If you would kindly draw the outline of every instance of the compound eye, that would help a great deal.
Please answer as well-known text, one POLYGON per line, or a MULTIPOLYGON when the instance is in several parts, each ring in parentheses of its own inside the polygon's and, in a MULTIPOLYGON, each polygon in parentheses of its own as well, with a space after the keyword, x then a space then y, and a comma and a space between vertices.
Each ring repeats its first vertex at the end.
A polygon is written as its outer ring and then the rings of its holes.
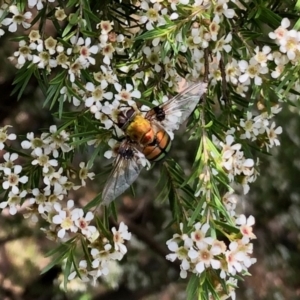
POLYGON ((117 123, 118 127, 122 128, 126 123, 128 119, 122 114, 124 113, 120 113, 118 117, 118 121, 117 123))
POLYGON ((132 117, 135 112, 136 111, 132 108, 130 109, 126 112, 126 116, 128 120, 129 119, 132 117))
POLYGON ((126 125, 131 119, 135 112, 136 111, 132 108, 128 109, 130 110, 125 111, 121 111, 118 116, 118 120, 117 124, 121 129, 125 129, 123 127, 127 126, 126 125))

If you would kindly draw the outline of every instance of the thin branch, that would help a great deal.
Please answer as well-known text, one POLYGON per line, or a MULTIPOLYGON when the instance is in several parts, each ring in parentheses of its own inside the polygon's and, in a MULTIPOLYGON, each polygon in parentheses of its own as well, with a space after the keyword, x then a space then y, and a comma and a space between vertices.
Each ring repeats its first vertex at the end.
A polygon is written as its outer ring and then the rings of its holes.
MULTIPOLYGON (((166 247, 163 246, 156 241, 146 227, 139 225, 135 223, 130 219, 123 215, 120 215, 120 220, 125 222, 124 223, 129 227, 129 231, 130 231, 134 234, 142 241, 149 246, 149 248, 159 255, 164 259, 167 259, 165 258, 169 253, 169 252, 166 247)), ((178 271, 179 271, 179 268, 180 264, 177 260, 173 262, 171 262, 167 260, 167 262, 170 266, 178 271)), ((109 220, 115 225, 113 226, 117 226, 118 224, 112 220, 109 220)))

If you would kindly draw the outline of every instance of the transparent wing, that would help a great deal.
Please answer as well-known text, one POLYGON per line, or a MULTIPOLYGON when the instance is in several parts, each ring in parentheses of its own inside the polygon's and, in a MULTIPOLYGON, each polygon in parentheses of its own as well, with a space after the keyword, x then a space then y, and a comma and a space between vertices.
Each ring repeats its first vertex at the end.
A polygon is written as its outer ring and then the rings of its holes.
POLYGON ((207 90, 207 83, 201 82, 192 84, 185 89, 174 97, 166 102, 151 110, 147 113, 145 117, 150 120, 160 121, 162 125, 165 129, 173 130, 178 129, 179 125, 185 121, 195 108, 201 97, 207 90), (158 113, 160 109, 163 110, 164 115, 165 115, 164 119, 158 117, 158 113))
POLYGON ((119 154, 118 154, 114 163, 114 167, 105 186, 103 190, 102 197, 102 204, 107 205, 129 188, 132 183, 136 180, 143 167, 143 166, 139 160, 141 154, 137 148, 126 140, 120 145, 119 154), (126 151, 126 155, 124 154, 126 151))

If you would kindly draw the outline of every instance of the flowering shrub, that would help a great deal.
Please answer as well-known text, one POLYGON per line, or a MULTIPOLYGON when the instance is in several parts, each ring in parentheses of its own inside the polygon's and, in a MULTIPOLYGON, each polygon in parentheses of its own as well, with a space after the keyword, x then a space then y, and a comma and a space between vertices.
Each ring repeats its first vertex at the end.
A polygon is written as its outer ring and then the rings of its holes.
MULTIPOLYGON (((297 71, 300 49, 300 34, 287 18, 282 18, 279 12, 285 10, 285 3, 277 4, 275 15, 272 2, 226 0, 208 1, 204 0, 78 1, 18 1, 5 1, 0 8, 0 35, 18 32, 18 48, 9 58, 18 70, 14 90, 20 98, 31 76, 35 76, 44 94, 44 104, 55 113, 60 122, 38 133, 28 132, 25 138, 18 137, 22 150, 18 151, 9 144, 17 138, 10 126, 0 128, 0 149, 5 151, 0 167, 3 199, 0 208, 8 210, 12 216, 26 203, 28 211, 24 216, 35 222, 42 218, 49 226, 42 228, 46 235, 65 246, 57 249, 58 258, 53 263, 65 262, 65 284, 76 277, 85 282, 92 281, 95 285, 98 279, 109 274, 111 262, 121 261, 127 251, 125 243, 132 238, 127 226, 121 221, 118 230, 109 226, 108 215, 115 215, 115 203, 90 211, 101 203, 101 188, 98 196, 82 209, 68 196, 71 191, 86 187, 87 182, 95 180, 95 174, 91 170, 98 157, 115 158, 114 166, 123 158, 117 150, 120 140, 128 134, 118 125, 120 113, 129 107, 140 109, 143 116, 168 95, 177 95, 180 81, 207 83, 199 95, 197 104, 188 124, 189 137, 199 143, 191 174, 187 178, 178 164, 169 159, 163 163, 161 177, 163 184, 159 192, 158 200, 169 199, 173 223, 181 231, 166 242, 169 252, 167 260, 180 262, 180 276, 190 280, 187 290, 188 300, 198 295, 200 299, 219 299, 234 298, 238 277, 249 274, 247 269, 257 260, 252 257, 254 217, 236 214, 237 195, 233 193, 239 184, 246 195, 259 174, 258 154, 280 145, 279 139, 282 129, 273 118, 281 111, 281 101, 294 99, 300 90, 298 76, 292 75, 297 71), (89 151, 90 157, 75 166, 75 155, 89 151), (46 21, 55 29, 55 37, 46 33, 46 21), (83 259, 79 261, 77 254, 80 246, 83 259)), ((164 124, 164 129, 173 139, 173 131, 178 129, 175 119, 182 117, 171 112, 164 124)), ((141 151, 136 151, 137 177, 142 167, 150 167, 150 163, 141 151)))

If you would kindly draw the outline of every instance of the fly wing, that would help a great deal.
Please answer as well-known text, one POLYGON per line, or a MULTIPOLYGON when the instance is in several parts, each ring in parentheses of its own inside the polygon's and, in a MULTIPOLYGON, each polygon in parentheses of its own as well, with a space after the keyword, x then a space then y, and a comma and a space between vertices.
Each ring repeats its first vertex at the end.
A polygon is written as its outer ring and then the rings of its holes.
POLYGON ((119 152, 114 163, 114 167, 105 186, 103 190, 102 197, 102 204, 107 205, 129 188, 132 183, 136 180, 143 167, 143 166, 139 160, 141 153, 137 148, 130 144, 126 140, 120 145, 120 149, 126 149, 128 154, 128 150, 132 155, 125 156, 124 153, 119 152))
POLYGON ((162 109, 165 116, 164 120, 159 120, 163 126, 167 129, 171 131, 178 129, 179 125, 183 123, 189 116, 195 108, 201 97, 205 93, 207 89, 207 83, 201 82, 192 84, 175 96, 166 102, 151 110, 144 116, 150 120, 157 120, 157 110, 162 109))

